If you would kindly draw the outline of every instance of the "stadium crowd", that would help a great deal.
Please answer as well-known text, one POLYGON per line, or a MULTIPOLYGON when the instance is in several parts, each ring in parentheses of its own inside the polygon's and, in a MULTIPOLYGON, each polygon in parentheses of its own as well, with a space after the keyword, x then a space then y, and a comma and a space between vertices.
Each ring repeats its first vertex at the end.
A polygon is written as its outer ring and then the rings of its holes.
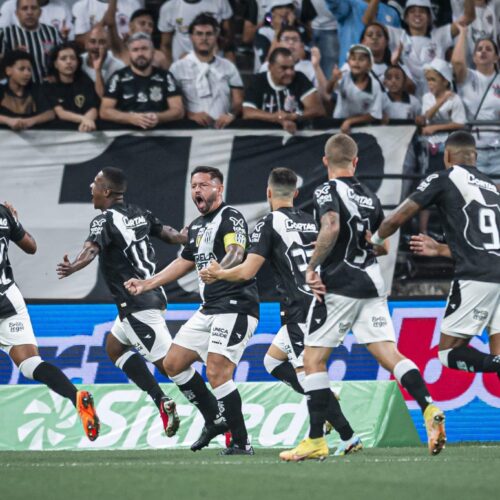
POLYGON ((139 0, 78 0, 72 4, 61 0, 5 0, 0 9, 0 48, 3 80, 0 86, 0 124, 16 131, 36 127, 74 127, 83 132, 120 126, 148 129, 166 125, 173 128, 276 127, 293 134, 298 129, 338 125, 343 133, 350 133, 352 127, 367 124, 410 122, 418 125, 418 132, 405 160, 405 173, 433 172, 442 168, 443 144, 451 131, 484 122, 476 133, 479 169, 492 176, 500 175, 500 136, 494 125, 500 121, 500 77, 498 73, 498 43, 500 32, 500 0, 199 0, 169 0, 162 3, 139 0), (241 55, 251 47, 251 71, 246 70, 241 55))

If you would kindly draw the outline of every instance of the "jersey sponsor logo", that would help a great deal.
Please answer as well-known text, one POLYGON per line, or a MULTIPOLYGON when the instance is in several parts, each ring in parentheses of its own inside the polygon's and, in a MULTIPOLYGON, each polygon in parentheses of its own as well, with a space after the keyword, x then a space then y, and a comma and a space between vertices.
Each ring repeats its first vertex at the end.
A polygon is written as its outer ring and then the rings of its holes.
POLYGON ((262 221, 257 223, 250 237, 250 242, 253 243, 257 243, 259 242, 262 235, 260 232, 265 223, 266 222, 262 221))
POLYGON ((240 228, 244 229, 244 221, 242 218, 230 217, 229 218, 230 220, 233 224, 234 229, 240 228))
POLYGON ((372 316, 371 320, 374 328, 382 328, 386 326, 387 326, 387 318, 384 316, 372 316))
POLYGON ((421 182, 417 188, 417 190, 421 191, 422 192, 426 190, 429 186, 431 182, 435 179, 439 177, 439 175, 437 174, 431 174, 425 179, 421 182))
POLYGON ((147 225, 147 222, 144 216, 140 216, 133 218, 129 219, 128 217, 124 216, 123 221, 126 227, 130 229, 132 229, 146 225, 147 225))
POLYGON ((476 186, 482 189, 485 189, 492 192, 497 193, 499 193, 498 192, 495 185, 487 181, 476 178, 473 174, 469 173, 467 175, 467 182, 472 185, 476 186))
POLYGON ((106 219, 105 218, 101 218, 99 219, 95 219, 92 223, 90 231, 90 234, 96 236, 100 235, 102 233, 104 224, 106 223, 106 219))
POLYGON ((8 227, 8 220, 5 218, 0 218, 0 227, 8 227))
POLYGON ((317 228, 315 223, 308 223, 296 222, 290 219, 286 219, 285 223, 285 227, 287 232, 291 232, 296 231, 302 233, 317 233, 317 228))
POLYGON ((474 308, 473 311, 472 316, 473 314, 473 319, 477 321, 483 321, 487 320, 489 314, 487 310, 477 309, 479 308, 474 308))
POLYGON ((137 97, 137 102, 146 103, 148 102, 148 96, 143 92, 139 92, 138 96, 137 97))
POLYGON ((211 260, 218 260, 213 252, 208 252, 210 253, 199 253, 195 254, 195 261, 196 267, 198 271, 204 268, 209 264, 211 260))
POLYGON ((360 206, 364 208, 374 209, 373 203, 373 199, 369 197, 362 195, 358 195, 352 188, 348 188, 347 193, 348 197, 353 200, 360 206))
POLYGON ((162 84, 164 80, 162 76, 157 74, 156 74, 151 77, 152 82, 153 81, 155 81, 162 82, 162 84))
POLYGON ((332 196, 330 192, 330 184, 326 184, 316 189, 314 193, 314 196, 319 206, 325 205, 324 204, 332 201, 332 196))
POLYGON ((10 333, 18 333, 24 331, 25 329, 24 323, 21 321, 13 321, 8 323, 8 326, 10 333))

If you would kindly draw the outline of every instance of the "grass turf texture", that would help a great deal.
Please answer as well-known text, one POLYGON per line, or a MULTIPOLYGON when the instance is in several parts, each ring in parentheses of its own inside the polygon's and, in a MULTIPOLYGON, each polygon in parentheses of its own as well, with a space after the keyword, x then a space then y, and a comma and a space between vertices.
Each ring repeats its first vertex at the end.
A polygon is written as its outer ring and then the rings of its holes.
POLYGON ((278 458, 279 449, 258 449, 253 457, 220 457, 214 448, 195 453, 188 450, 122 451, 0 452, 0 490, 2 499, 9 500, 37 498, 37 500, 132 499, 146 500, 159 498, 170 499, 292 499, 301 498, 384 499, 398 498, 427 500, 435 496, 442 500, 462 498, 495 498, 498 494, 498 476, 500 469, 500 445, 449 445, 439 456, 430 457, 425 448, 388 448, 368 449, 354 455, 336 458, 332 456, 323 462, 281 463, 278 458))

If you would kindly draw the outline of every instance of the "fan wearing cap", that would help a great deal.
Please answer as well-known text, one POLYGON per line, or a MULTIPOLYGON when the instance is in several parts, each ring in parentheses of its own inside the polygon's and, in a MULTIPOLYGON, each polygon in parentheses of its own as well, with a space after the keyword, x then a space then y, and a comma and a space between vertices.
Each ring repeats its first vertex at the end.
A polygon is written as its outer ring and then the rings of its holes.
POLYGON ((349 68, 346 72, 335 69, 333 79, 329 82, 330 88, 336 90, 337 100, 333 116, 344 120, 341 126, 341 132, 348 134, 352 126, 369 123, 382 118, 382 100, 383 90, 381 84, 370 72, 373 65, 373 58, 370 48, 360 44, 354 44, 349 50, 347 63, 349 68))
POLYGON ((388 26, 390 41, 390 47, 393 54, 393 64, 400 61, 408 67, 417 86, 416 95, 420 96, 427 91, 426 81, 422 67, 436 58, 444 59, 446 51, 453 46, 453 38, 459 34, 458 24, 467 25, 475 20, 474 0, 464 0, 464 15, 454 23, 435 28, 432 27, 433 14, 430 0, 407 0, 403 16, 405 29, 388 26))

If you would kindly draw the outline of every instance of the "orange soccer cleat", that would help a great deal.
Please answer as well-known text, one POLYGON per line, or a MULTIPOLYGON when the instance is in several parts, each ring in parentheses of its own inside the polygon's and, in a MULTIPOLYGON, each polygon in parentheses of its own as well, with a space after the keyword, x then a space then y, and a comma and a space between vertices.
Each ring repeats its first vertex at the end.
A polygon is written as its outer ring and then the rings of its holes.
POLYGON ((77 392, 77 404, 76 406, 84 428, 85 433, 90 441, 96 440, 99 434, 100 424, 94 406, 93 396, 87 391, 81 390, 77 392))

